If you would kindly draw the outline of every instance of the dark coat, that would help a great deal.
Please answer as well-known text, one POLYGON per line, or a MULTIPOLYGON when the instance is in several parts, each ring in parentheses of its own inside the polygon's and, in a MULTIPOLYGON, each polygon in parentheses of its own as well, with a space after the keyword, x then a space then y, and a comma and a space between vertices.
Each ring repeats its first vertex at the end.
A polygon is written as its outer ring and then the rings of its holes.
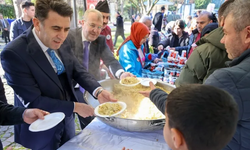
MULTIPOLYGON (((249 94, 250 92, 250 66, 249 68, 250 60, 250 49, 248 49, 239 57, 228 63, 229 67, 227 68, 219 69, 209 76, 205 83, 206 85, 210 85, 224 90, 231 94, 234 98, 238 105, 239 109, 239 115, 237 128, 235 133, 232 139, 223 150, 249 150, 250 148, 250 104, 249 94)), ((150 94, 150 99, 154 101, 152 101, 163 114, 165 111, 165 105, 167 97, 167 93, 159 89, 154 89, 150 94)))
MULTIPOLYGON (((20 107, 15 107, 11 105, 9 105, 5 103, 0 100, 0 125, 12 125, 16 124, 23 123, 23 120, 22 115, 25 109, 26 108, 20 107)), ((2 150, 2 143, 0 139, 0 150, 2 150)))
POLYGON ((175 33, 169 34, 165 40, 161 41, 158 45, 163 45, 164 48, 168 47, 166 46, 175 47, 182 46, 186 46, 188 45, 189 37, 188 33, 183 31, 183 33, 182 37, 179 38, 175 33))
MULTIPOLYGON (((94 76, 96 80, 100 80, 100 74, 99 70, 100 64, 100 60, 103 60, 104 64, 109 68, 114 75, 119 69, 122 69, 122 67, 116 59, 115 59, 113 54, 109 48, 106 43, 106 39, 104 36, 100 35, 95 41, 91 42, 90 46, 89 55, 89 70, 88 72, 94 76)), ((70 30, 69 34, 66 40, 70 43, 70 46, 73 52, 80 63, 84 62, 83 61, 84 55, 83 51, 82 32, 82 28, 77 28, 70 30)))
POLYGON ((162 25, 163 13, 161 12, 159 12, 155 14, 153 21, 153 23, 156 29, 160 32, 161 30, 162 25))
POLYGON ((124 23, 123 18, 121 15, 117 17, 116 20, 116 24, 114 24, 116 27, 116 34, 123 34, 124 32, 124 23))
POLYGON ((223 33, 222 27, 216 29, 206 36, 201 38, 196 44, 199 46, 194 49, 194 50, 187 61, 185 66, 182 70, 180 76, 176 81, 175 84, 177 87, 184 84, 188 84, 197 83, 201 84, 204 83, 207 78, 217 69, 223 68, 226 67, 225 62, 229 60, 227 54, 224 44, 220 43, 220 41, 222 38, 224 34, 223 33))
POLYGON ((191 46, 195 41, 196 37, 197 39, 198 33, 199 33, 197 29, 194 29, 189 37, 188 45, 184 46, 175 47, 175 51, 178 51, 180 55, 182 52, 182 50, 186 50, 187 54, 186 56, 188 57, 191 47, 191 46))
POLYGON ((229 67, 227 68, 219 69, 209 76, 210 77, 206 80, 205 84, 214 86, 222 89, 226 91, 232 95, 237 103, 239 108, 239 115, 237 129, 232 139, 223 150, 249 150, 250 148, 250 142, 249 144, 250 138, 250 101, 249 97, 250 89, 250 66, 249 68, 250 60, 250 49, 248 49, 239 57, 227 63, 229 67))
POLYGON ((32 32, 32 26, 23 34, 6 46, 1 53, 1 60, 2 66, 6 74, 6 78, 8 83, 13 89, 15 92, 15 105, 17 106, 33 108, 37 108, 51 112, 62 112, 66 115, 65 119, 52 129, 41 132, 33 132, 29 131, 29 125, 27 124, 15 125, 15 141, 26 147, 33 149, 37 149, 53 143, 53 149, 57 149, 57 142, 58 138, 62 140, 67 135, 66 139, 71 138, 73 131, 73 137, 75 132, 74 128, 70 129, 74 124, 74 120, 72 119, 74 107, 74 103, 73 102, 77 100, 72 83, 72 78, 76 81, 90 93, 92 93, 100 85, 83 67, 78 61, 71 50, 70 45, 65 43, 57 50, 65 68, 65 72, 63 78, 60 80, 58 76, 49 62, 45 54, 36 40, 32 32), (63 86, 62 81, 69 84, 67 87, 63 86), (63 129, 65 134, 60 133, 63 129))
POLYGON ((4 87, 2 81, 0 77, 0 101, 3 101, 1 102, 7 103, 7 99, 6 99, 4 87))

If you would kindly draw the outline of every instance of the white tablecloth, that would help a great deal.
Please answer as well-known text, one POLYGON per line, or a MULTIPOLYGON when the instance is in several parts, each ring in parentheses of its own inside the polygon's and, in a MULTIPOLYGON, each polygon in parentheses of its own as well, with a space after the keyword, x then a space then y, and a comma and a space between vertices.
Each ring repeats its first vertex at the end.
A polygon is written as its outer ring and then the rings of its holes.
POLYGON ((130 132, 117 129, 103 123, 96 118, 82 131, 82 132, 73 138, 58 149, 59 150, 120 150, 124 147, 135 150, 170 150, 170 149, 166 143, 163 136, 162 130, 150 132, 130 132))

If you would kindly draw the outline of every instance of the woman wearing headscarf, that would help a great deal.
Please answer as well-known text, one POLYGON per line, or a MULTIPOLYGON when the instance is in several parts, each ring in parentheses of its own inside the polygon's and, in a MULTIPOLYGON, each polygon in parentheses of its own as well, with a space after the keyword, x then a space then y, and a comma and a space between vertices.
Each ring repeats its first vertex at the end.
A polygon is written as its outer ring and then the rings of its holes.
POLYGON ((145 61, 150 61, 157 57, 157 54, 156 56, 152 54, 145 55, 143 44, 147 39, 149 36, 150 32, 147 26, 142 23, 138 22, 134 22, 131 27, 131 34, 125 40, 121 45, 117 52, 117 53, 119 56, 119 62, 126 72, 129 72, 133 74, 138 77, 141 77, 142 75, 142 68, 144 67, 145 61))

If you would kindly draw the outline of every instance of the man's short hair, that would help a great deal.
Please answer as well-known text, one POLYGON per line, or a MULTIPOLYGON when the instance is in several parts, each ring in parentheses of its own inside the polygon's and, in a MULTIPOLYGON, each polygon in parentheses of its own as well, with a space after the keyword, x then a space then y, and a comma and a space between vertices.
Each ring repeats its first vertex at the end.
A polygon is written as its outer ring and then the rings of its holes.
POLYGON ((230 10, 229 14, 231 14, 233 18, 233 25, 236 31, 238 32, 242 31, 245 27, 250 26, 250 10, 249 12, 250 5, 250 1, 248 0, 236 0, 228 7, 230 7, 229 10, 230 10))
POLYGON ((231 139, 234 134, 237 125, 238 115, 238 106, 232 96, 227 93, 227 92, 212 86, 206 85, 194 85, 186 85, 179 87, 175 89, 168 95, 166 105, 166 114, 169 119, 169 128, 176 128, 182 133, 185 140, 187 144, 189 150, 222 150, 231 139))
POLYGON ((23 8, 29 9, 30 6, 34 6, 34 3, 27 1, 23 1, 21 4, 21 9, 25 9, 23 8))
POLYGON ((99 11, 95 9, 89 9, 85 11, 84 15, 83 20, 87 21, 88 19, 88 17, 89 13, 93 13, 97 14, 98 18, 98 20, 102 21, 103 17, 102 13, 99 11))
POLYGON ((139 21, 139 22, 144 23, 149 20, 150 21, 152 21, 151 17, 147 16, 145 16, 145 15, 141 17, 139 21))
POLYGON ((49 11, 53 11, 64 17, 72 17, 73 11, 71 7, 63 0, 36 0, 35 10, 35 17, 39 19, 37 20, 44 21, 48 16, 49 11))
POLYGON ((232 2, 233 4, 234 0, 228 0, 224 2, 220 7, 218 11, 218 17, 220 20, 223 15, 224 17, 225 19, 226 17, 230 11, 229 9, 228 9, 232 2))
POLYGON ((161 9, 161 11, 165 10, 165 6, 162 6, 161 9))

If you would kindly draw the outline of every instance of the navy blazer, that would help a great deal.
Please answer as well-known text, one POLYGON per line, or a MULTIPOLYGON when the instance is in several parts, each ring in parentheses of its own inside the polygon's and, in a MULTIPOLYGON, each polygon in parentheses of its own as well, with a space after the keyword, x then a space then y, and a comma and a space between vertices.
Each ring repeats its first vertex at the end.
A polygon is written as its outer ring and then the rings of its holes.
MULTIPOLYGON (((63 112, 69 118, 73 113, 74 105, 72 101, 77 101, 72 84, 73 79, 89 92, 92 93, 100 85, 84 68, 78 61, 73 54, 69 45, 64 43, 58 50, 58 53, 65 67, 67 76, 67 81, 70 86, 68 93, 73 93, 70 98, 70 101, 66 101, 64 90, 58 77, 48 60, 35 38, 32 32, 32 27, 5 47, 1 54, 1 60, 2 66, 6 74, 7 83, 15 90, 15 105, 24 107, 27 103, 29 108, 39 108, 47 111, 51 113, 54 112, 63 112)), ((45 145, 52 140, 50 136, 60 129, 60 124, 49 130, 42 132, 33 133, 28 130, 29 125, 25 124, 18 125, 15 129, 15 140, 27 147, 30 147, 34 145, 38 142, 42 143, 45 145)))

